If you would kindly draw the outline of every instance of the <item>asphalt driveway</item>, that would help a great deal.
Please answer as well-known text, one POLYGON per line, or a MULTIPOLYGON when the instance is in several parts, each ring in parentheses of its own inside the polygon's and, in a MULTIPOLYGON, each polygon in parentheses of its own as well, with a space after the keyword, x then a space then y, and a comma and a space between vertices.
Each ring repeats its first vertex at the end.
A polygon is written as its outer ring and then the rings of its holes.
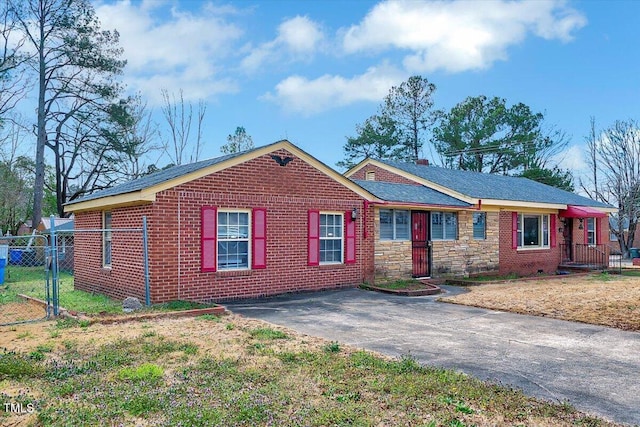
MULTIPOLYGON (((410 355, 421 363, 459 370, 476 377, 523 389, 527 394, 550 400, 570 403, 579 409, 620 423, 640 424, 640 333, 538 317, 528 316, 437 302, 434 297, 399 297, 356 289, 290 295, 266 299, 227 303, 228 310, 250 317, 258 318, 308 334, 395 356, 410 355)), ((451 293, 459 292, 459 288, 444 288, 451 293)))

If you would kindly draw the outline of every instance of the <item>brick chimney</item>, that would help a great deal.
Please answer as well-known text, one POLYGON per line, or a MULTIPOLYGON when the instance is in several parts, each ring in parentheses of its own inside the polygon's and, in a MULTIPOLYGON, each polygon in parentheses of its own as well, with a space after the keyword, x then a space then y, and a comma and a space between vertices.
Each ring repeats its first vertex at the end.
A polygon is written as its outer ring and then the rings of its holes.
POLYGON ((416 162, 417 165, 420 165, 429 166, 429 160, 427 159, 417 159, 416 162))

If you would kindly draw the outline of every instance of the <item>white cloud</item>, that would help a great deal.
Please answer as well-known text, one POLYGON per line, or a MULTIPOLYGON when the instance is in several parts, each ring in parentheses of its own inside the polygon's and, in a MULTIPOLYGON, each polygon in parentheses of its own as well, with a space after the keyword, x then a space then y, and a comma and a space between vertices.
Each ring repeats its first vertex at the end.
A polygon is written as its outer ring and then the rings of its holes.
POLYGON ((128 61, 124 80, 132 90, 140 90, 152 104, 161 101, 160 89, 165 88, 172 92, 183 88, 186 99, 206 98, 222 93, 235 92, 238 86, 227 77, 220 75, 221 68, 218 62, 232 54, 234 43, 244 34, 238 27, 225 21, 225 16, 233 11, 228 9, 217 9, 204 4, 197 14, 180 10, 176 7, 168 8, 166 2, 149 0, 134 4, 129 0, 124 0, 113 3, 101 3, 96 6, 96 12, 104 29, 117 29, 120 34, 120 43, 124 50, 124 58, 128 61))
POLYGON ((353 25, 344 32, 343 47, 347 53, 384 51, 390 49, 404 49, 409 51, 404 60, 404 67, 411 72, 426 72, 440 69, 452 72, 486 68, 496 61, 507 59, 507 48, 521 42, 530 34, 547 39, 556 39, 566 42, 571 40, 575 31, 587 24, 583 14, 569 7, 561 0, 543 0, 513 1, 498 0, 486 1, 470 1, 466 0, 421 2, 410 0, 389 0, 377 4, 358 25, 353 25))
POLYGON ((278 29, 278 34, 275 39, 260 45, 252 50, 242 61, 241 65, 246 71, 253 72, 257 70, 265 63, 279 61, 285 58, 289 60, 303 60, 311 58, 322 43, 324 39, 324 34, 319 24, 313 21, 306 16, 297 16, 281 23, 278 29))
POLYGON ((560 168, 569 170, 576 174, 582 174, 588 170, 588 166, 585 157, 585 147, 578 145, 571 145, 563 151, 559 153, 552 159, 560 168))
POLYGON ((275 94, 269 93, 262 98, 277 103, 285 110, 309 115, 321 112, 332 108, 346 105, 361 101, 379 102, 388 94, 389 88, 403 80, 407 75, 392 67, 384 64, 381 66, 369 68, 365 73, 349 79, 341 76, 326 74, 316 79, 312 80, 299 76, 290 76, 276 85, 275 94))

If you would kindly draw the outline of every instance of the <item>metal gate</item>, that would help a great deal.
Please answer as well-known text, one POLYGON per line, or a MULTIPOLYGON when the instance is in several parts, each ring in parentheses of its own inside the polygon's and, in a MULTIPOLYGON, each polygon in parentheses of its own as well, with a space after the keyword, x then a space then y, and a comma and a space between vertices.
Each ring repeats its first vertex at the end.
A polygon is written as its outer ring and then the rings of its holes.
POLYGON ((428 212, 422 211, 411 211, 412 223, 412 273, 413 277, 426 277, 430 275, 430 264, 429 221, 428 212))
POLYGON ((48 319, 58 313, 58 260, 55 230, 52 230, 51 235, 0 236, 0 326, 48 319))

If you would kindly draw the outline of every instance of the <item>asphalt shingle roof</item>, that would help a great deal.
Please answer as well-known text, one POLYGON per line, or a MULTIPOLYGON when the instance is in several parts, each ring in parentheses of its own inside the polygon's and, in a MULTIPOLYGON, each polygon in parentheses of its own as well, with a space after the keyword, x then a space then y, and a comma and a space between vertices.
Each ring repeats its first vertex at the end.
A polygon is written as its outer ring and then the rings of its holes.
POLYGON ((200 161, 194 163, 179 165, 155 172, 137 179, 120 184, 113 187, 98 191, 67 204, 73 204, 106 197, 119 195, 139 191, 153 186, 179 177, 217 164, 263 147, 257 147, 253 149, 200 161))
POLYGON ((395 161, 378 160, 383 163, 470 197, 481 199, 489 199, 558 204, 606 208, 610 206, 573 193, 550 186, 525 178, 450 169, 429 165, 420 165, 395 161))
POLYGON ((470 207, 470 204, 430 188, 420 185, 401 184, 377 181, 357 180, 352 180, 357 184, 377 197, 385 201, 411 203, 461 207, 470 207))

